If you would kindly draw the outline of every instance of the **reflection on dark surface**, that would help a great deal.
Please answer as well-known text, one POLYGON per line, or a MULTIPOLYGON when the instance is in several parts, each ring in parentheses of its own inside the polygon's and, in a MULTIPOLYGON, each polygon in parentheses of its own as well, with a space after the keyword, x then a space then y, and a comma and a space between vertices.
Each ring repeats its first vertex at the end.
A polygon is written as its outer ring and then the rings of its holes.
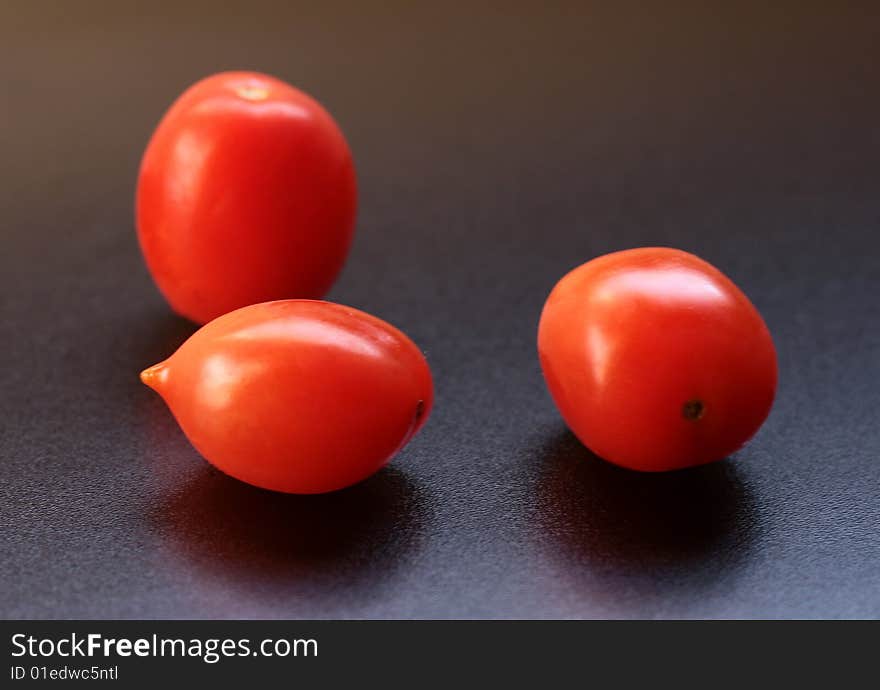
POLYGON ((145 316, 141 315, 138 320, 138 328, 143 330, 137 341, 138 358, 144 364, 138 364, 139 368, 135 376, 143 369, 165 360, 173 354, 200 326, 172 312, 169 307, 165 307, 158 313, 153 313, 145 316))
POLYGON ((567 430, 552 439, 542 450, 543 471, 537 486, 538 519, 543 530, 551 535, 565 560, 595 569, 624 573, 656 575, 658 570, 690 577, 699 571, 732 567, 744 554, 755 537, 756 521, 754 502, 731 460, 670 473, 642 473, 626 470, 604 462, 587 449, 567 430))
POLYGON ((238 581, 258 581, 266 584, 296 588, 311 582, 326 590, 351 584, 368 585, 381 582, 407 552, 416 546, 423 531, 426 507, 423 493, 400 471, 388 467, 357 486, 329 494, 309 496, 283 494, 255 488, 205 466, 193 479, 156 506, 150 516, 155 527, 188 559, 211 572, 238 581))

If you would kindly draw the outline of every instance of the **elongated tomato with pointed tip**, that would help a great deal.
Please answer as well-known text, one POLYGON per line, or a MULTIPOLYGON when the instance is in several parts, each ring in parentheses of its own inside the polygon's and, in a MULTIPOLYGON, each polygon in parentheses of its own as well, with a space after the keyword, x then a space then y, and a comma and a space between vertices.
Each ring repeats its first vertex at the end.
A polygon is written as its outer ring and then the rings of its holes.
POLYGON ((353 308, 322 301, 290 300, 257 304, 231 312, 202 327, 167 360, 142 372, 141 379, 163 396, 190 442, 205 458, 223 472, 255 486, 288 493, 315 494, 343 488, 363 480, 385 465, 425 424, 433 404, 432 376, 423 354, 408 337, 385 321, 353 308))
POLYGON ((584 444, 603 459, 628 468, 647 471, 672 470, 721 459, 743 446, 757 431, 770 412, 777 383, 777 362, 772 338, 758 311, 733 282, 711 265, 687 252, 666 248, 642 248, 608 254, 583 264, 561 279, 547 299, 539 324, 538 345, 540 360, 548 388, 565 421, 584 444))
POLYGON ((163 116, 144 153, 138 180, 136 218, 140 245, 155 283, 175 311, 200 324, 248 304, 288 298, 321 298, 332 285, 346 260, 353 233, 356 209, 356 182, 350 149, 336 122, 318 102, 285 82, 256 72, 225 72, 208 77, 187 89, 163 116))

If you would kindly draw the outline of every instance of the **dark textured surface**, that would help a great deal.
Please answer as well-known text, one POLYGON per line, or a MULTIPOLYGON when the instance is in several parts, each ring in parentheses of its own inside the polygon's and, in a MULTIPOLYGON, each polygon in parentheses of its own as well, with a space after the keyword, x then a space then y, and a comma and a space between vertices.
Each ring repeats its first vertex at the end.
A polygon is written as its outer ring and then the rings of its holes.
POLYGON ((119 4, 7 2, 0 11, 0 231, 2 482, 0 486, 0 615, 23 617, 880 617, 880 240, 880 19, 871 3, 746 10, 613 10, 617 3, 458 9, 466 3, 367 8, 371 3, 243 6, 239 11, 178 3, 125 12, 119 4), (309 90, 335 114, 350 140, 358 166, 361 200, 356 246, 331 298, 386 317, 425 348, 436 376, 437 406, 428 426, 385 471, 356 489, 325 497, 298 498, 257 491, 214 472, 191 450, 161 400, 137 381, 138 370, 170 354, 193 328, 168 312, 139 257, 131 217, 137 162, 154 123, 179 91, 206 73, 230 68, 261 68, 309 90), (642 477, 593 458, 566 433, 543 386, 533 343, 542 300, 563 272, 600 253, 645 244, 677 245, 718 265, 752 297, 775 335, 782 369, 777 403, 767 424, 747 448, 725 463, 675 475, 642 477))

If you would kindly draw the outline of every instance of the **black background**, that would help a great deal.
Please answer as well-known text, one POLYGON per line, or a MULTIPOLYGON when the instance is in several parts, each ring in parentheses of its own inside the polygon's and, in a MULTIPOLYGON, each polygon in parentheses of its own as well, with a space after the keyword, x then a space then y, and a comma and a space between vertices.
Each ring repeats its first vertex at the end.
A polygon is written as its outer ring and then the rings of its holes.
POLYGON ((875 4, 801 3, 771 9, 737 3, 363 3, 268 4, 20 2, 0 8, 0 345, 0 528, 0 614, 6 617, 880 617, 880 391, 880 240, 880 31, 875 4), (132 220, 136 166, 153 126, 177 93, 205 74, 236 67, 275 73, 315 95, 334 114, 349 138, 359 170, 360 208, 355 247, 330 298, 375 313, 403 329, 425 349, 436 377, 437 403, 429 425, 383 472, 354 489, 322 497, 283 496, 252 489, 214 472, 188 445, 160 398, 137 381, 140 369, 169 355, 194 327, 171 314, 154 288, 139 255, 132 220), (693 251, 731 275, 763 312, 778 345, 781 379, 774 413, 752 443, 730 460, 693 471, 653 477, 616 469, 590 455, 565 430, 543 386, 534 346, 539 309, 554 282, 570 268, 605 251, 658 243, 693 251))

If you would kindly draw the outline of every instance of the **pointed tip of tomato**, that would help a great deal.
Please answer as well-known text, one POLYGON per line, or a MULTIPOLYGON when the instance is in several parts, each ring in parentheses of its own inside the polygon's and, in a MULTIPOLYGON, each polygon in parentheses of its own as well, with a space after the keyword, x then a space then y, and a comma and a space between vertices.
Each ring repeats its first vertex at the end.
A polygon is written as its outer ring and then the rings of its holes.
POLYGON ((140 374, 140 380, 146 385, 153 389, 158 391, 160 387, 167 379, 168 371, 167 362, 163 361, 144 370, 140 374))

